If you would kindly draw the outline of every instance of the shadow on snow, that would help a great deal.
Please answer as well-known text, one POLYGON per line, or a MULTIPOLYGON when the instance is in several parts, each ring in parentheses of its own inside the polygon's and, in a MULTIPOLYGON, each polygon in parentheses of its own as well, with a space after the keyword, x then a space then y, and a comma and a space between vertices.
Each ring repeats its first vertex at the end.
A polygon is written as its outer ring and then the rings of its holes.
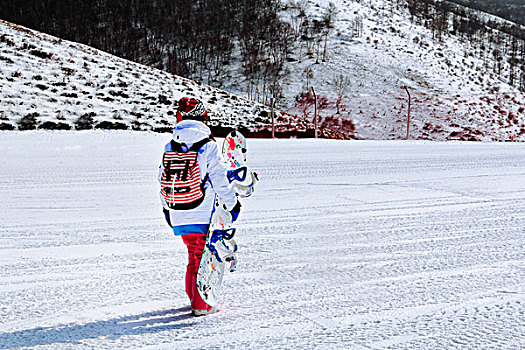
POLYGON ((101 337, 105 337, 108 339, 117 339, 123 336, 134 335, 140 335, 190 327, 194 325, 193 318, 188 307, 165 310, 141 314, 92 322, 85 324, 68 324, 49 327, 42 327, 6 333, 0 333, 0 349, 6 349, 20 347, 26 347, 64 343, 74 344, 86 339, 93 339, 101 337))

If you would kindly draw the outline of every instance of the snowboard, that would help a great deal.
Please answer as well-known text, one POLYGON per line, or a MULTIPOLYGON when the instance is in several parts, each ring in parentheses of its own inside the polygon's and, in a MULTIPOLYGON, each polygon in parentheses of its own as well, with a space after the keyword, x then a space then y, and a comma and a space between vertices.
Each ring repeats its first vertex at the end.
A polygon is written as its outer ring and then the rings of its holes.
MULTIPOLYGON (((202 300, 214 308, 217 304, 220 296, 222 280, 226 269, 226 265, 229 264, 229 272, 235 271, 237 263, 236 255, 238 247, 234 239, 236 230, 232 216, 217 195, 210 226, 197 275, 197 288, 202 300)), ((226 166, 228 178, 238 197, 248 197, 253 193, 255 184, 258 180, 257 174, 249 170, 246 161, 247 150, 245 137, 239 131, 233 131, 224 138, 221 155, 226 166)))

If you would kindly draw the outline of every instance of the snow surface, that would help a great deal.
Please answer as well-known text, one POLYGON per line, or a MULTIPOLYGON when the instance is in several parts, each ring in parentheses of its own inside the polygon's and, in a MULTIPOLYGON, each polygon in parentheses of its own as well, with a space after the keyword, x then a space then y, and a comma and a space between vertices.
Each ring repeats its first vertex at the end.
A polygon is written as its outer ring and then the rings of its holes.
POLYGON ((186 254, 180 238, 173 237, 163 219, 157 193, 156 176, 163 144, 170 136, 150 133, 148 132, 2 132, 0 140, 0 349, 23 347, 42 349, 382 349, 523 349, 525 345, 525 144, 509 143, 299 140, 248 140, 250 164, 260 173, 261 181, 254 196, 244 201, 237 238, 240 248, 238 271, 225 277, 225 291, 221 313, 197 319, 190 316, 183 282, 186 254))

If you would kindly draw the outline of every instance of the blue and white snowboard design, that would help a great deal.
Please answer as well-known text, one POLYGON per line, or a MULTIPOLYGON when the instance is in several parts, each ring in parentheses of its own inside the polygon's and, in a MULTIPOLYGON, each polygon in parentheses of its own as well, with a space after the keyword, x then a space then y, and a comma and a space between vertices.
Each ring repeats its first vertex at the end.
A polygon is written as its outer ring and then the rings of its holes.
MULTIPOLYGON (((237 261, 236 254, 238 248, 234 238, 236 231, 231 214, 217 196, 215 203, 215 207, 210 227, 197 276, 197 288, 203 300, 209 305, 213 307, 217 305, 220 294, 222 281, 227 263, 230 263, 229 272, 235 271, 237 261)), ((228 178, 239 197, 248 197, 253 193, 255 184, 258 180, 257 174, 249 171, 245 161, 247 152, 246 141, 243 135, 237 131, 233 131, 224 138, 222 150, 222 156, 228 171, 228 178)))

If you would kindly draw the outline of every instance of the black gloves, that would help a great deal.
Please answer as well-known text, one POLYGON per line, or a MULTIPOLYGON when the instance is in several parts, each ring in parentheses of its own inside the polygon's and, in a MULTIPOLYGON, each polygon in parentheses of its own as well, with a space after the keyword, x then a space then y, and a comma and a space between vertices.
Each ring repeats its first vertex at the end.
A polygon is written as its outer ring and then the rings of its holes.
POLYGON ((231 211, 230 212, 232 216, 232 220, 235 221, 236 221, 238 217, 241 210, 241 204, 239 200, 237 198, 237 201, 235 205, 231 211))
POLYGON ((163 212, 165 216, 165 218, 167 222, 170 227, 173 227, 170 220, 169 210, 168 210, 164 208, 163 207, 163 212))

